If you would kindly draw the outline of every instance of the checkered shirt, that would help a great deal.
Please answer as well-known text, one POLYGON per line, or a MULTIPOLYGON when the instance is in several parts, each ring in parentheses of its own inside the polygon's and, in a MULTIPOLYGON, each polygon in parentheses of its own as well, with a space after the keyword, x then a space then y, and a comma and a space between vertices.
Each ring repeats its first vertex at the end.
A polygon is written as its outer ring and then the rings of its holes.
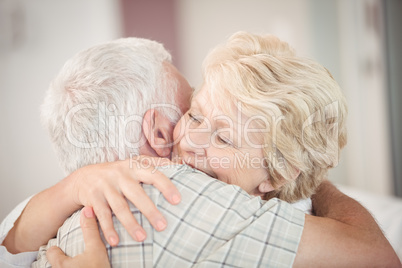
MULTIPOLYGON (((155 231, 147 220, 137 208, 130 203, 130 208, 137 221, 141 224, 147 233, 147 239, 143 242, 137 242, 133 240, 115 216, 113 216, 114 226, 120 238, 120 243, 115 247, 110 247, 102 235, 102 239, 106 245, 111 267, 291 267, 295 257, 303 229, 305 216, 303 212, 294 208, 289 204, 275 198, 265 202, 259 197, 250 196, 238 186, 225 184, 185 165, 159 167, 161 171, 171 179, 181 193, 182 199, 180 205, 170 205, 157 189, 149 185, 142 185, 145 191, 168 221, 168 226, 164 231, 160 232, 155 231)), ((59 247, 69 256, 74 256, 84 251, 84 243, 79 221, 80 215, 79 210, 69 218, 59 230, 56 238, 49 241, 48 245, 40 248, 37 261, 33 263, 31 267, 51 267, 46 258, 46 249, 54 245, 59 247)))

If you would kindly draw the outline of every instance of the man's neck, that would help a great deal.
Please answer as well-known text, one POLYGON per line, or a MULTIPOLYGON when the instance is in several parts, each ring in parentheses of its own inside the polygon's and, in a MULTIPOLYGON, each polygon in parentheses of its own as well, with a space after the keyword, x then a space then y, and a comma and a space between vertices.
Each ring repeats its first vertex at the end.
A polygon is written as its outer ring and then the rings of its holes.
POLYGON ((141 155, 145 155, 153 157, 160 157, 156 152, 150 145, 147 141, 144 145, 139 148, 139 154, 141 155))

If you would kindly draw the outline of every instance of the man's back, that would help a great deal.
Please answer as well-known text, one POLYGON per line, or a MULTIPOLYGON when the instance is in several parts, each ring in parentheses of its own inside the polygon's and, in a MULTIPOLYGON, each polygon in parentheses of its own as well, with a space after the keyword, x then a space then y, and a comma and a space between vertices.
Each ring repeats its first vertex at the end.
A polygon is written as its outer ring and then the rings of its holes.
MULTIPOLYGON (((237 186, 225 184, 187 166, 183 165, 158 168, 170 178, 183 196, 180 205, 173 206, 165 200, 158 190, 151 186, 144 184, 144 189, 167 219, 168 223, 167 229, 162 232, 155 232, 149 223, 137 209, 130 203, 130 208, 137 220, 143 227, 148 235, 147 239, 142 243, 134 241, 114 215, 114 226, 120 237, 120 242, 118 246, 112 248, 107 244, 109 259, 113 267, 166 267, 166 265, 178 267, 201 266, 253 267, 260 266, 281 267, 291 267, 294 260, 303 229, 304 221, 304 213, 277 199, 272 199, 266 202, 257 197, 251 197, 237 186)), ((75 212, 64 224, 59 230, 57 238, 49 242, 49 246, 58 245, 68 256, 74 256, 83 252, 84 248, 83 238, 79 222, 79 212, 75 212)), ((42 247, 38 260, 33 267, 43 267, 47 265, 46 254, 46 247, 42 247)))

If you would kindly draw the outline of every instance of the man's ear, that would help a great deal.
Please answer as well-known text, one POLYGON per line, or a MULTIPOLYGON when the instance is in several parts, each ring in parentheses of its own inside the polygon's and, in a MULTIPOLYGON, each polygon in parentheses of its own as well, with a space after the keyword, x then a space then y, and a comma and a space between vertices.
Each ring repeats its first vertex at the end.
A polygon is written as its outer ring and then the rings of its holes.
POLYGON ((173 131, 174 127, 170 120, 154 109, 150 109, 145 113, 142 124, 143 132, 151 148, 161 157, 169 157, 172 149, 172 143, 173 131))

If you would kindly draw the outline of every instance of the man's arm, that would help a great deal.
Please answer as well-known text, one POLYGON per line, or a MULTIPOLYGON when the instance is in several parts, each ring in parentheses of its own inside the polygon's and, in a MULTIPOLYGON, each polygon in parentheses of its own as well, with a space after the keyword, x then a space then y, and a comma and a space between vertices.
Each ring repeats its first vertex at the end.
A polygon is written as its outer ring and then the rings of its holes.
POLYGON ((304 228, 294 264, 295 267, 311 266, 340 267, 401 267, 401 264, 396 254, 374 219, 368 211, 356 201, 342 193, 328 181, 324 181, 321 185, 312 199, 314 212, 317 217, 306 215, 304 228))

